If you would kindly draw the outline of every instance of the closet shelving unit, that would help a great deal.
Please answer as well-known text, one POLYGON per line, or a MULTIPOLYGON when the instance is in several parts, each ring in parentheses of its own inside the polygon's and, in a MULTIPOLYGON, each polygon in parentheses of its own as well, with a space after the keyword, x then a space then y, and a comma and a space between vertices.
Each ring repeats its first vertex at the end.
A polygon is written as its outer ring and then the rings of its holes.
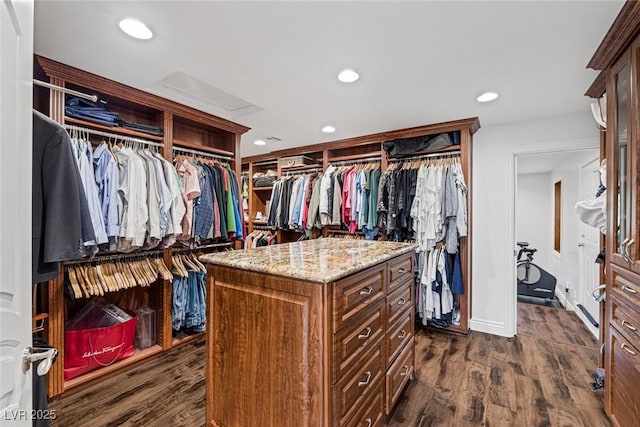
MULTIPOLYGON (((257 166, 269 161, 275 163, 284 157, 305 155, 322 160, 321 165, 324 170, 333 163, 379 159, 383 173, 387 169, 390 161, 382 145, 385 141, 453 132, 460 132, 460 145, 439 150, 435 154, 445 155, 452 151, 459 151, 460 161, 468 189, 467 198, 468 228, 468 236, 461 239, 459 248, 465 292, 460 301, 461 325, 451 325, 446 331, 464 334, 468 333, 468 326, 471 310, 471 295, 472 291, 471 274, 472 210, 472 143, 473 135, 480 127, 479 119, 475 117, 459 120, 384 132, 317 144, 298 148, 275 151, 267 154, 242 158, 242 162, 248 165, 250 172, 257 166)), ((258 210, 262 209, 262 203, 271 196, 270 191, 265 191, 267 196, 261 195, 261 191, 250 191, 249 196, 250 215, 253 218, 258 210)), ((335 236, 350 234, 345 230, 335 226, 325 226, 322 230, 312 235, 335 236)), ((278 230, 278 244, 293 241, 300 236, 278 230)), ((282 176, 282 170, 278 168, 278 176, 282 176)))
MULTIPOLYGON (((249 128, 238 124, 96 75, 37 55, 34 60, 34 78, 57 86, 97 95, 98 99, 108 101, 108 109, 117 112, 126 121, 158 126, 164 129, 164 136, 156 136, 121 127, 112 127, 64 116, 65 94, 60 91, 38 87, 34 88, 34 107, 62 125, 74 125, 124 136, 134 137, 163 144, 160 152, 165 159, 173 161, 173 147, 211 154, 227 159, 230 166, 239 177, 241 172, 241 161, 239 156, 240 138, 249 128)), ((106 299, 124 308, 134 309, 141 305, 148 305, 156 311, 156 345, 143 350, 137 350, 133 356, 97 370, 67 381, 64 380, 64 322, 87 301, 79 300, 69 302, 64 295, 64 267, 61 272, 56 279, 38 285, 38 295, 35 304, 37 311, 48 314, 45 336, 50 344, 58 349, 59 355, 48 374, 48 394, 50 398, 66 393, 77 391, 133 365, 186 343, 203 337, 204 333, 196 334, 181 340, 172 337, 171 309, 172 303, 172 281, 159 279, 148 288, 136 287, 104 295, 106 299)), ((234 243, 219 243, 192 249, 177 244, 160 252, 166 265, 171 268, 173 252, 198 251, 210 251, 228 247, 234 243)), ((145 251, 134 254, 144 256, 145 251)), ((94 261, 100 259, 100 253, 94 261)))

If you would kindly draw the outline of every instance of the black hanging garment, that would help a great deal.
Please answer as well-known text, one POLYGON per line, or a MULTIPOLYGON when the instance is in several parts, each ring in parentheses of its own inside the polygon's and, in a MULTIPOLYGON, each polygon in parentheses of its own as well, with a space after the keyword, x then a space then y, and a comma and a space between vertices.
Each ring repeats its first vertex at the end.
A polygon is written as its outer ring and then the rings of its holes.
POLYGON ((69 135, 63 127, 42 114, 34 110, 33 115, 32 225, 32 283, 50 280, 58 275, 59 261, 79 259, 85 255, 83 242, 95 240, 95 234, 92 228, 88 205, 77 166, 74 160, 69 135))

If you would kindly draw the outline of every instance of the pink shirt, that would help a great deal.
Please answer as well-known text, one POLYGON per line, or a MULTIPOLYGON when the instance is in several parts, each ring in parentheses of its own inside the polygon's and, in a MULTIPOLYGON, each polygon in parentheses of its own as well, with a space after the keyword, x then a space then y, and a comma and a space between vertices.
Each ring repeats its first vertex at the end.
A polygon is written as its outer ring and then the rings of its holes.
POLYGON ((193 219, 193 200, 201 195, 201 191, 198 179, 198 171, 191 163, 184 159, 176 168, 178 174, 182 180, 183 200, 185 201, 186 211, 182 221, 182 235, 178 238, 181 240, 186 240, 190 239, 193 219))

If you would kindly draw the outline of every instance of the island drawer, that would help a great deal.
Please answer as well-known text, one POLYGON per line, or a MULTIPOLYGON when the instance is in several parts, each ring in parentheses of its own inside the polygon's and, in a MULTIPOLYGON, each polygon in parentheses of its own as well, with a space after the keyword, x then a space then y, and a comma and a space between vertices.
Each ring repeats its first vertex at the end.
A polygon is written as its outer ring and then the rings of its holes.
POLYGON ((340 280, 335 283, 333 291, 333 329, 336 331, 348 325, 353 318, 372 304, 383 299, 386 293, 385 279, 386 273, 386 264, 382 264, 371 268, 340 280))
POLYGON ((391 292, 404 283, 409 279, 414 277, 413 270, 413 259, 412 252, 398 257, 388 262, 389 276, 389 292, 391 292))

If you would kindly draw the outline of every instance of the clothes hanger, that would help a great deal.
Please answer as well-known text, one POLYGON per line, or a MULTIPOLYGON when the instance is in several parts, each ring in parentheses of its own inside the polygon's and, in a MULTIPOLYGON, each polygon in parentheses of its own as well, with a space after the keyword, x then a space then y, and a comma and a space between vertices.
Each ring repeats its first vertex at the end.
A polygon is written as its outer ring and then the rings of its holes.
POLYGON ((200 270, 199 267, 194 264, 186 255, 182 254, 181 256, 180 254, 181 259, 186 267, 191 269, 191 271, 198 271, 200 270))
POLYGON ((98 293, 90 279, 88 273, 87 275, 86 266, 82 265, 78 265, 76 270, 79 270, 82 277, 82 279, 85 283, 91 296, 95 295, 99 294, 98 293))
POLYGON ((191 259, 193 262, 202 272, 206 272, 206 267, 199 261, 197 256, 193 253, 190 254, 191 259))
POLYGON ((115 261, 113 265, 114 271, 114 275, 117 282, 117 286, 116 290, 125 289, 129 287, 129 280, 125 274, 124 267, 121 262, 115 261))
POLYGON ((71 267, 74 271, 83 295, 85 298, 89 298, 91 295, 89 288, 86 283, 82 274, 81 270, 78 267, 80 266, 73 266, 75 267, 71 267))
POLYGON ((92 265, 87 265, 86 269, 91 280, 97 292, 97 295, 102 296, 104 296, 104 291, 98 278, 95 269, 96 268, 92 265))
POLYGON ((72 267, 69 266, 67 269, 67 273, 71 286, 73 293, 74 299, 82 298, 83 296, 81 289, 76 277, 75 272, 72 267))
POLYGON ((189 275, 188 274, 184 268, 184 267, 177 256, 176 255, 172 255, 172 265, 175 271, 175 273, 173 273, 179 277, 186 277, 189 275))

